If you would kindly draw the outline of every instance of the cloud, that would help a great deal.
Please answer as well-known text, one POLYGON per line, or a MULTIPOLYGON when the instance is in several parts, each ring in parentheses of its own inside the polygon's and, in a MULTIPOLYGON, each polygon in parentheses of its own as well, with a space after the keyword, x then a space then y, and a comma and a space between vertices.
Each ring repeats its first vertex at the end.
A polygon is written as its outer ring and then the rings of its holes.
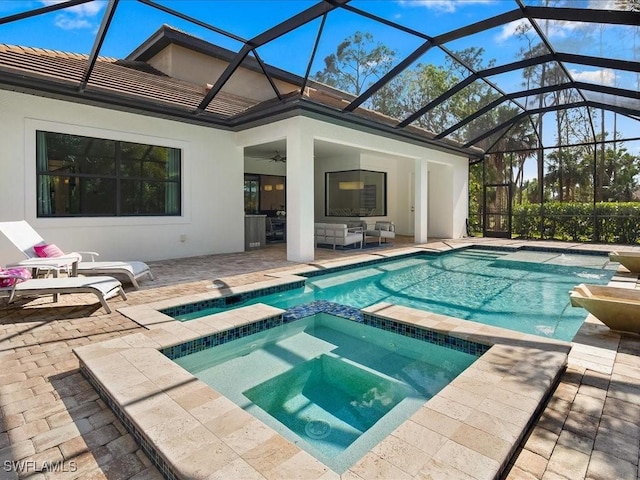
MULTIPOLYGON (((97 27, 99 20, 95 18, 104 8, 106 2, 98 1, 78 5, 60 10, 55 19, 56 26, 65 30, 86 29, 92 29, 97 27)), ((40 0, 40 2, 46 6, 61 3, 67 0, 40 0)))
POLYGON ((631 10, 634 3, 638 3, 633 1, 627 2, 622 2, 618 0, 589 0, 588 4, 588 8, 592 9, 609 10, 631 10))
POLYGON ((574 69, 570 69, 569 72, 574 80, 578 81, 582 81, 604 85, 609 85, 613 86, 615 84, 617 77, 615 72, 610 69, 605 69, 586 71, 579 71, 574 69))
POLYGON ((515 21, 504 24, 500 32, 496 37, 496 41, 501 43, 513 37, 518 33, 522 31, 523 27, 527 29, 527 31, 531 29, 531 26, 528 20, 523 19, 515 21))
MULTIPOLYGON (((567 38, 576 33, 582 35, 586 30, 594 28, 588 24, 577 22, 550 20, 538 20, 537 22, 540 29, 548 39, 562 39, 567 38)), ((519 34, 521 26, 525 26, 535 35, 533 28, 527 20, 522 19, 503 25, 499 33, 496 37, 496 41, 503 42, 519 34)), ((584 40, 580 37, 580 41, 584 40)))
POLYGON ((86 19, 78 18, 72 18, 69 16, 62 15, 58 15, 55 20, 55 24, 56 26, 65 30, 86 29, 93 28, 94 25, 86 19))
POLYGON ((404 6, 415 7, 423 7, 446 13, 451 13, 455 12, 457 8, 464 5, 465 6, 475 4, 485 4, 494 3, 495 0, 399 0, 399 3, 404 6))

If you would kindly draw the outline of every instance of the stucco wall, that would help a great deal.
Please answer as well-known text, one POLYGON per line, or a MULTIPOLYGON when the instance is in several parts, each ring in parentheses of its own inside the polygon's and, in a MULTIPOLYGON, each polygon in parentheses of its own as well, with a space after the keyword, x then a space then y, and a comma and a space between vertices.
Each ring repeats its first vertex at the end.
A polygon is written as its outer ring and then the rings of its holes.
POLYGON ((396 223, 398 234, 410 235, 414 224, 409 217, 412 204, 409 199, 414 169, 413 159, 426 159, 433 174, 430 183, 437 186, 429 195, 430 203, 435 204, 428 223, 435 231, 428 236, 436 235, 448 238, 459 238, 465 234, 464 227, 468 209, 468 158, 396 140, 372 133, 360 131, 310 118, 295 118, 238 132, 239 145, 250 146, 286 137, 299 130, 319 141, 342 145, 348 150, 360 149, 359 159, 351 154, 327 159, 314 159, 314 220, 337 222, 345 219, 324 216, 324 172, 362 168, 388 172, 388 214, 386 218, 396 223))
POLYGON ((466 233, 465 223, 468 216, 468 176, 464 170, 467 166, 466 159, 462 165, 458 158, 453 157, 450 164, 429 162, 429 184, 428 227, 429 237, 446 238, 462 238, 466 233))
POLYGON ((337 217, 333 216, 329 217, 325 216, 325 173, 330 172, 353 170, 360 169, 359 155, 353 153, 324 159, 316 160, 314 164, 314 192, 315 196, 314 209, 315 213, 314 218, 314 222, 320 222, 339 223, 352 221, 358 219, 343 217, 337 217))
MULTIPOLYGON (((388 171, 388 218, 395 221, 401 234, 409 233, 410 223, 406 210, 409 205, 408 188, 413 159, 428 159, 433 191, 429 195, 430 201, 439 206, 432 211, 430 236, 457 237, 464 235, 464 221, 467 215, 467 159, 346 127, 304 117, 293 118, 235 133, 7 91, 0 91, 0 104, 3 108, 3 134, 0 138, 0 221, 26 220, 49 242, 55 243, 66 251, 93 250, 101 252, 103 259, 130 259, 151 260, 243 251, 244 240, 243 175, 245 171, 242 148, 283 138, 310 138, 361 150, 359 157, 319 161, 313 167, 312 196, 307 200, 297 192, 297 198, 315 212, 316 221, 324 220, 324 171, 361 168, 388 171), (183 154, 182 215, 177 217, 36 218, 35 130, 41 130, 180 148, 183 154)), ((22 259, 21 255, 4 237, 0 235, 0 264, 22 259)), ((297 258, 307 258, 307 238, 312 245, 312 227, 296 241, 296 248, 306 251, 297 258)), ((314 157, 310 143, 302 160, 291 159, 295 163, 302 161, 302 171, 295 167, 294 172, 304 172, 306 164, 314 157)))
MULTIPOLYGON (((213 85, 228 66, 227 62, 212 57, 186 48, 178 45, 169 45, 148 61, 155 68, 172 77, 181 79, 202 86, 204 95, 206 84, 213 85)), ((240 67, 234 73, 228 82, 222 87, 222 91, 248 98, 261 101, 275 98, 275 94, 264 74, 240 67)), ((276 79, 274 82, 281 93, 288 93, 300 88, 276 79)))
MULTIPOLYGON (((49 242, 55 243, 65 251, 92 250, 100 252, 103 259, 130 259, 151 260, 240 251, 244 246, 243 173, 242 150, 235 146, 233 133, 160 119, 125 113, 7 91, 0 91, 2 110, 3 133, 0 137, 0 210, 0 221, 26 220, 49 242), (36 218, 35 143, 35 129, 181 148, 183 158, 182 217, 65 218, 36 218)), ((0 264, 22 259, 20 253, 0 234, 0 264)))

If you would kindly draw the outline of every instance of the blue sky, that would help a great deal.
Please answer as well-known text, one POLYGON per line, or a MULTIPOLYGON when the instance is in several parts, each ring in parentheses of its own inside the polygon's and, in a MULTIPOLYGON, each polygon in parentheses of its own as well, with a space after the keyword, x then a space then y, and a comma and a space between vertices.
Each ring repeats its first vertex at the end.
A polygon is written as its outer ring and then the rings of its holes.
MULTIPOLYGON (((512 0, 491 1, 485 0, 450 1, 442 0, 353 0, 352 5, 430 35, 436 35, 517 7, 512 0)), ((104 10, 105 2, 96 1, 34 18, 0 26, 0 42, 13 43, 89 53, 104 10)), ((200 19, 244 38, 250 38, 316 3, 315 1, 299 0, 274 1, 270 0, 238 0, 224 1, 184 0, 176 1, 158 0, 164 5, 200 19)), ((112 26, 101 53, 108 56, 123 57, 165 22, 233 50, 238 49, 239 44, 133 0, 122 0, 117 9, 112 26)), ((325 28, 325 34, 337 42, 357 30, 375 33, 376 39, 395 48, 401 53, 409 52, 410 44, 415 45, 420 41, 357 15, 341 10, 331 14, 325 28)), ((0 4, 0 15, 4 16, 59 2, 55 0, 3 0, 0 4)), ((302 39, 304 50, 311 47, 320 21, 316 21, 297 36, 295 40, 302 39)), ((291 61, 288 54, 279 59, 291 61)), ((495 32, 498 37, 502 32, 495 32)))
MULTIPOLYGON (((518 8, 514 0, 352 0, 351 5, 405 26, 433 36, 518 8)), ((21 21, 0 25, 0 42, 83 53, 90 52, 106 4, 103 0, 89 3, 21 21)), ((316 3, 308 0, 212 0, 157 0, 163 4, 247 39, 316 3)), ((232 50, 238 50, 241 45, 237 42, 133 0, 121 0, 101 51, 102 55, 123 58, 165 23, 232 50)), ((357 30, 372 33, 376 40, 398 51, 398 60, 418 46, 423 40, 352 13, 340 9, 329 15, 313 69, 322 68, 322 58, 334 51, 337 43, 357 30)), ((629 35, 625 27, 608 27, 604 33, 595 31, 592 25, 555 22, 547 26, 549 38, 569 53, 594 53, 594 39, 597 50, 600 38, 607 55, 614 58, 629 59, 633 54, 631 42, 622 40, 629 35)), ((317 20, 259 50, 260 55, 269 63, 296 73, 304 73, 320 22, 317 20)), ((498 64, 515 60, 520 49, 527 46, 526 39, 515 35, 519 22, 515 22, 445 45, 454 52, 471 46, 480 46, 486 49, 485 60, 496 59, 498 64)), ((1 0, 0 17, 59 2, 61 0, 1 0)), ((602 72, 592 67, 578 71, 578 66, 574 75, 584 78, 596 78, 610 84, 617 82, 632 85, 623 72, 602 72)), ((570 0, 573 7, 607 6, 615 0, 570 0)), ((421 60, 436 63, 443 61, 444 55, 435 49, 421 60)), ((538 0, 525 0, 528 5, 538 0)))
MULTIPOLYGON (((433 36, 518 8, 514 0, 352 0, 351 5, 397 23, 433 36)), ((106 6, 104 0, 89 3, 25 20, 0 25, 0 43, 46 48, 81 53, 90 52, 106 6)), ((309 0, 155 0, 160 3, 246 39, 252 37, 316 3, 309 0)), ((124 58, 163 24, 168 24, 211 42, 236 51, 241 47, 240 43, 133 0, 121 0, 100 53, 105 56, 124 58)), ((570 53, 607 56, 624 60, 638 58, 640 49, 640 33, 637 27, 610 26, 598 28, 586 23, 551 22, 543 26, 556 49, 570 53)), ((329 15, 312 69, 312 74, 323 67, 323 58, 334 51, 338 43, 356 31, 371 32, 376 40, 397 51, 399 60, 421 44, 423 40, 339 8, 329 15)), ((321 22, 317 20, 257 50, 265 62, 303 76, 321 22)), ((527 47, 527 36, 517 36, 519 21, 446 44, 447 49, 458 51, 472 46, 485 48, 485 64, 490 60, 496 60, 497 64, 508 63, 517 59, 520 50, 527 47)), ((638 77, 629 73, 575 65, 569 67, 574 79, 638 90, 638 77)), ((0 17, 26 11, 59 2, 55 0, 0 0, 0 17)), ((521 90, 522 78, 518 71, 490 79, 506 92, 521 90)), ((563 0, 574 8, 609 8, 616 0, 563 0)), ((447 54, 433 48, 420 62, 442 64, 447 54)), ((637 123, 618 118, 618 125, 630 130, 628 136, 640 136, 637 123)), ((537 4, 539 0, 524 0, 524 4, 537 4)), ((629 145, 635 151, 640 151, 640 145, 629 145)))

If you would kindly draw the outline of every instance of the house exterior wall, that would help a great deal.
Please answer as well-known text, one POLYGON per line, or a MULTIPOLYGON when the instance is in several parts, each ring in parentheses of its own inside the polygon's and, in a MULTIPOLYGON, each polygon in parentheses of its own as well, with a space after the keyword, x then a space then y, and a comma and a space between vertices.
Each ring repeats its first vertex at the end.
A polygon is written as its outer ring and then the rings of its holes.
POLYGON ((428 231, 430 237, 447 238, 459 238, 466 235, 466 220, 468 216, 468 185, 467 160, 461 163, 459 157, 451 156, 450 164, 429 162, 429 200, 428 231))
POLYGON ((342 223, 357 220, 353 218, 329 216, 325 216, 325 191, 326 187, 325 182, 325 177, 327 172, 331 172, 351 170, 355 170, 360 168, 359 155, 352 153, 332 158, 319 159, 314 162, 314 193, 315 201, 314 203, 315 209, 314 221, 320 223, 326 222, 329 223, 342 223))
MULTIPOLYGON (((101 253, 101 259, 148 260, 175 258, 216 253, 238 252, 244 249, 243 171, 242 150, 235 146, 233 133, 177 122, 1 90, 0 103, 3 107, 3 134, 0 138, 0 189, 0 221, 27 220, 47 242, 55 243, 65 251, 94 250, 101 253), (118 217, 36 218, 36 182, 35 133, 37 129, 65 133, 180 148, 182 152, 182 215, 177 217, 118 217)), ((0 264, 22 259, 22 254, 0 234, 0 264)))
POLYGON ((408 235, 408 227, 405 220, 400 214, 401 208, 401 203, 407 197, 408 193, 404 187, 400 182, 400 178, 398 174, 398 167, 400 163, 409 161, 405 158, 399 158, 389 157, 368 153, 362 153, 360 161, 360 169, 387 173, 387 215, 383 216, 369 217, 365 219, 372 227, 376 220, 392 221, 395 225, 397 234, 408 235))
MULTIPOLYGON (((228 62, 194 51, 178 45, 170 44, 147 62, 158 70, 172 77, 187 81, 203 87, 203 95, 207 84, 214 84, 227 67, 228 62)), ((222 91, 243 97, 261 101, 275 98, 275 94, 271 86, 263 74, 244 68, 240 67, 223 87, 222 91)), ((274 82, 281 93, 288 93, 300 88, 276 79, 274 82)))
MULTIPOLYGON (((409 223, 403 210, 409 203, 407 190, 409 166, 414 159, 427 159, 430 166, 432 191, 429 198, 437 207, 432 212, 430 236, 457 237, 464 235, 464 221, 467 215, 467 159, 378 135, 305 117, 296 117, 235 133, 210 128, 8 91, 0 91, 0 103, 3 107, 3 135, 0 139, 0 201, 4 207, 0 212, 0 221, 27 220, 47 242, 55 243, 65 251, 92 250, 100 252, 103 259, 153 260, 242 251, 244 247, 243 147, 285 138, 318 140, 360 149, 360 157, 338 158, 314 165, 311 196, 308 188, 296 198, 304 203, 293 210, 315 212, 315 218, 302 214, 305 221, 336 220, 324 218, 324 172, 357 168, 388 171, 388 219, 398 223, 398 234, 408 234, 409 223), (36 130, 40 130, 179 148, 182 152, 182 215, 173 217, 100 217, 36 218, 36 130)), ((303 259, 309 257, 308 246, 313 244, 313 227, 302 232, 295 243, 299 252, 289 251, 294 243, 288 244, 288 259, 303 259)), ((304 147, 296 154, 300 159, 287 159, 287 173, 307 175, 304 165, 313 161, 313 149, 304 147), (291 170, 294 160, 298 166, 291 170)), ((21 260, 22 255, 2 236, 0 240, 0 264, 21 260)), ((287 196, 295 192, 295 186, 288 180, 287 196)))
POLYGON ((435 185, 434 192, 429 194, 429 200, 434 206, 428 223, 434 230, 429 236, 437 235, 446 238, 458 238, 464 236, 468 207, 468 158, 393 139, 372 133, 361 131, 311 118, 297 117, 250 129, 238 133, 238 144, 242 147, 254 145, 287 137, 288 132, 303 130, 318 140, 361 150, 360 159, 351 155, 329 159, 314 160, 314 205, 315 221, 341 222, 348 219, 324 216, 324 172, 363 168, 388 172, 388 215, 384 217, 373 217, 367 220, 385 219, 396 222, 398 234, 406 235, 411 233, 412 224, 409 218, 411 203, 409 197, 411 173, 415 171, 413 163, 414 159, 424 159, 428 161, 431 178, 430 184, 435 185))

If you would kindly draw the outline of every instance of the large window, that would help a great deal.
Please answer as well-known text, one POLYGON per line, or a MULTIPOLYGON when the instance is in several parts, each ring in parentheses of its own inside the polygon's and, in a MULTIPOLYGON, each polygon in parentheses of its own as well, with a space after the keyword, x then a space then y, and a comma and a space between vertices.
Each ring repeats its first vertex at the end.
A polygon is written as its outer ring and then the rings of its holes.
POLYGON ((265 214, 269 216, 276 216, 280 212, 286 211, 286 177, 273 175, 251 174, 245 174, 244 179, 245 213, 250 214, 265 214))
POLYGON ((37 185, 37 217, 87 216, 175 216, 181 214, 181 153, 179 149, 42 131, 36 131, 37 185))
POLYGON ((351 217, 385 216, 387 212, 386 185, 386 173, 366 170, 353 170, 349 171, 327 172, 325 180, 326 192, 325 216, 351 217))

